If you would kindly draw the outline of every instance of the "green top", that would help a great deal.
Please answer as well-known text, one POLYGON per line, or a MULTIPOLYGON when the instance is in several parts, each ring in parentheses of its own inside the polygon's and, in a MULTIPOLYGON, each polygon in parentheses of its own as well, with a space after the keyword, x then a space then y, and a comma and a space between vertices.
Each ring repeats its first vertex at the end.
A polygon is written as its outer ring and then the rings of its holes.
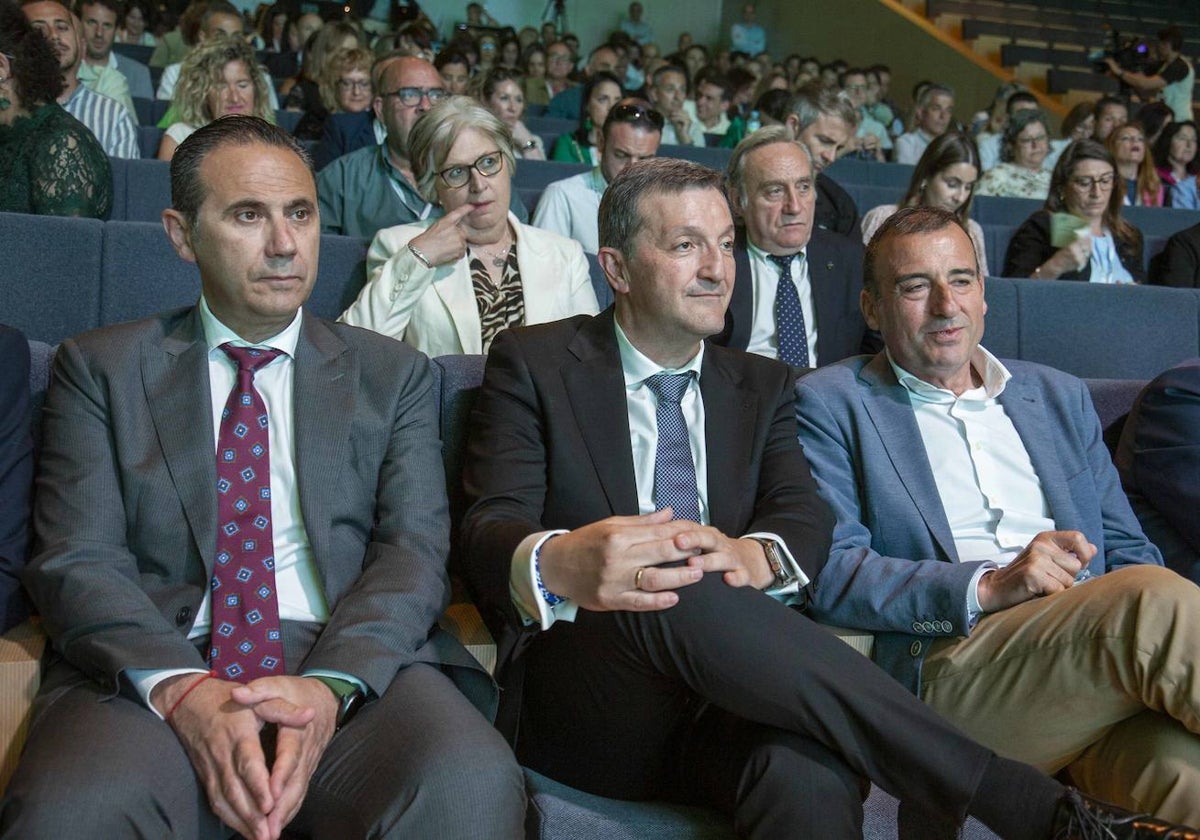
POLYGON ((112 176, 108 159, 103 149, 90 131, 55 102, 38 107, 30 116, 17 118, 11 126, 0 126, 0 211, 63 216, 86 216, 103 219, 110 213, 113 197, 112 176))
POLYGON ((550 159, 554 161, 585 163, 589 165, 594 165, 591 155, 591 146, 582 146, 574 137, 572 133, 566 132, 558 137, 553 147, 550 159))

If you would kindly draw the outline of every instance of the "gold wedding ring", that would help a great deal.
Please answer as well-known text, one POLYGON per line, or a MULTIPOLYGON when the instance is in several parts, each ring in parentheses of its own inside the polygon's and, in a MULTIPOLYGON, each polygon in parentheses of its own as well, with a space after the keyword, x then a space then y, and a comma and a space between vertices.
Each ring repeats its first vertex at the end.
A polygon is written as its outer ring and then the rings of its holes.
POLYGON ((641 583, 643 575, 646 570, 646 567, 639 567, 635 574, 634 581, 634 585, 635 589, 641 590, 641 583))

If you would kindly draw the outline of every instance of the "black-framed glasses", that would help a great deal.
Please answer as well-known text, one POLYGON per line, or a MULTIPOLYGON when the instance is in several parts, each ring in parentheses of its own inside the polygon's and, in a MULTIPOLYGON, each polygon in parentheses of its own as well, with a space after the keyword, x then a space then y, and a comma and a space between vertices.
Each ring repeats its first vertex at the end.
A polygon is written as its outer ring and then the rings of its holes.
POLYGON ((439 87, 432 88, 404 87, 393 91, 380 93, 382 98, 396 97, 404 107, 411 107, 417 105, 423 98, 427 98, 431 104, 436 104, 448 95, 446 89, 439 87))
POLYGON ((612 108, 608 119, 615 123, 641 123, 649 122, 657 130, 661 132, 665 124, 663 115, 659 111, 636 104, 625 103, 616 105, 612 108))
POLYGON ((490 178, 500 172, 503 167, 504 158, 500 151, 496 150, 482 155, 470 164, 459 164, 445 168, 437 173, 447 187, 454 189, 463 188, 470 180, 472 170, 477 171, 482 177, 490 178))
POLYGON ((1071 184, 1077 189, 1081 191, 1090 191, 1093 187, 1098 187, 1102 190, 1110 189, 1114 186, 1115 180, 1115 174, 1109 173, 1105 175, 1093 177, 1083 176, 1074 176, 1070 178, 1071 184))
POLYGON ((352 79, 342 78, 337 81, 337 87, 343 91, 360 91, 369 92, 371 88, 371 83, 369 79, 352 79))

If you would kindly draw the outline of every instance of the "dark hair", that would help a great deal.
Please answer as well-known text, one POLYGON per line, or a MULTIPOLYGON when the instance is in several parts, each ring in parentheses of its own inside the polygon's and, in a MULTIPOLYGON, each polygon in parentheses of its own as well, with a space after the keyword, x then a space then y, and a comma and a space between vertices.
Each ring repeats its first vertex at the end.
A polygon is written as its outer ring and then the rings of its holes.
POLYGON ((868 71, 862 68, 856 67, 848 67, 839 74, 838 81, 839 87, 844 88, 846 84, 846 78, 853 75, 861 75, 866 77, 868 71))
MULTIPOLYGON (((957 227, 970 237, 963 223, 957 215, 943 209, 930 206, 915 206, 900 209, 885 220, 872 237, 866 248, 863 263, 863 286, 874 298, 879 298, 880 294, 876 269, 880 251, 888 241, 897 237, 936 232, 951 226, 957 227)), ((979 256, 975 255, 977 274, 979 256)))
POLYGON ((1069 138, 1076 128, 1084 122, 1089 117, 1094 117, 1094 105, 1086 101, 1078 103, 1069 111, 1062 124, 1061 131, 1062 137, 1069 138))
POLYGON ((676 195, 687 190, 711 189, 723 195, 723 174, 694 162, 672 158, 653 158, 627 167, 612 181, 604 192, 598 211, 599 245, 613 248, 628 257, 632 252, 636 235, 643 227, 640 203, 647 196, 661 194, 676 195))
POLYGON ((548 62, 547 49, 536 40, 523 50, 519 60, 519 66, 522 72, 528 77, 529 73, 528 66, 530 60, 534 54, 541 53, 543 57, 543 63, 545 66, 548 62))
MULTIPOLYGON (((1158 166, 1169 170, 1171 166, 1169 159, 1170 146, 1175 136, 1183 127, 1189 127, 1195 132, 1200 133, 1195 122, 1188 120, 1168 124, 1163 130, 1154 146, 1153 157, 1158 166)), ((1186 166, 1187 174, 1194 175, 1200 172, 1200 152, 1186 166)))
POLYGON ((1183 43, 1183 33, 1181 27, 1173 24, 1161 29, 1157 33, 1157 39, 1161 42, 1167 43, 1173 51, 1178 52, 1182 51, 1183 43))
POLYGON ((1022 103, 1032 104, 1035 108, 1040 108, 1040 104, 1036 96, 1032 93, 1022 90, 1018 90, 1010 95, 1005 103, 1006 113, 1010 116, 1017 110, 1016 105, 1022 103))
POLYGON ((598 86, 603 83, 615 84, 619 90, 618 99, 624 94, 622 82, 615 74, 608 71, 598 71, 584 83, 580 103, 580 113, 578 126, 571 136, 584 148, 591 145, 589 137, 590 129, 588 110, 588 106, 593 93, 598 86))
POLYGON ((99 5, 111 11, 117 16, 118 20, 123 17, 123 5, 116 0, 77 0, 74 11, 75 14, 82 18, 82 10, 84 6, 90 6, 99 5))
POLYGON ((435 57, 433 63, 434 67, 440 72, 445 66, 455 64, 460 64, 467 68, 469 73, 471 66, 469 59, 465 53, 453 46, 447 46, 440 51, 435 57))
MULTIPOLYGON (((698 95, 701 84, 709 84, 722 89, 721 99, 728 100, 732 98, 735 89, 730 78, 722 73, 713 65, 705 65, 696 75, 694 86, 694 91, 698 95)), ((750 75, 748 71, 743 71, 750 75)))
POLYGON ((613 106, 602 128, 603 135, 607 141, 613 126, 621 124, 629 125, 644 131, 661 133, 665 124, 664 117, 646 100, 635 97, 628 97, 622 99, 613 106))
POLYGON ((1014 160, 1014 154, 1018 136, 1025 128, 1034 123, 1040 123, 1049 135, 1049 122, 1045 113, 1040 109, 1023 109, 1011 115, 1002 135, 1000 158, 1002 162, 1010 162, 1014 160))
POLYGON ((788 105, 792 95, 788 90, 778 89, 770 89, 763 93, 754 103, 753 110, 759 111, 760 115, 766 114, 778 123, 785 122, 788 112, 788 105))
POLYGON ((202 31, 211 19, 213 17, 218 14, 223 14, 236 17, 244 23, 244 19, 240 11, 227 0, 208 0, 198 20, 197 35, 202 31))
MULTIPOLYGON (((974 140, 967 134, 955 131, 949 131, 932 140, 916 165, 907 192, 900 203, 901 207, 921 206, 923 194, 929 180, 951 166, 964 163, 975 167, 978 175, 982 174, 979 152, 974 140)), ((965 226, 969 217, 974 194, 973 188, 965 203, 954 213, 961 224, 965 226)))
POLYGON ((1155 101, 1143 105, 1139 108, 1133 121, 1140 123, 1145 129, 1148 142, 1156 141, 1166 125, 1174 120, 1174 111, 1162 101, 1155 101))
POLYGON ((1128 114, 1128 104, 1126 100, 1120 97, 1112 95, 1106 95, 1099 98, 1095 103, 1093 113, 1096 120, 1099 121, 1105 108, 1111 106, 1118 106, 1124 108, 1128 114))
POLYGON ((229 115, 213 121, 198 129, 178 146, 170 164, 170 172, 172 207, 182 215, 194 236, 199 210, 206 196, 206 190, 199 171, 204 159, 212 152, 224 146, 261 144, 289 150, 296 154, 313 175, 312 159, 302 145, 286 131, 258 117, 246 115, 229 115))
POLYGON ((56 52, 48 40, 34 28, 17 5, 11 0, 0 0, 0 52, 12 57, 10 64, 15 93, 21 105, 29 111, 44 104, 55 101, 62 91, 64 84, 56 52))
POLYGON ((690 89, 690 80, 688 71, 685 67, 675 63, 669 62, 663 64, 656 68, 652 74, 649 84, 654 87, 658 85, 662 76, 668 73, 676 73, 682 75, 685 81, 685 86, 690 89))
POLYGON ((1044 209, 1050 212, 1070 212, 1065 199, 1068 182, 1073 175, 1076 165, 1086 160, 1098 160, 1111 166, 1114 176, 1114 185, 1103 215, 1103 223, 1122 244, 1141 240, 1141 232, 1121 217, 1121 209, 1125 193, 1124 184, 1113 157, 1103 143, 1089 138, 1073 142, 1064 149, 1053 171, 1044 209))
POLYGON ((488 101, 499 85, 506 81, 512 81, 521 91, 523 96, 523 77, 518 71, 497 65, 492 67, 480 76, 476 76, 470 83, 470 90, 480 103, 486 106, 488 101))

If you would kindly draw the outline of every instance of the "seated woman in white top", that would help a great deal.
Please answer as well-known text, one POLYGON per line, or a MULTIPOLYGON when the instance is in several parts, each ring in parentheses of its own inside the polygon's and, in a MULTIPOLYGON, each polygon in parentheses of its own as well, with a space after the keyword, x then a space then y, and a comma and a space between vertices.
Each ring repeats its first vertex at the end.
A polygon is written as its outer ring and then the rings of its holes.
POLYGON ((1043 163, 1050 150, 1049 118, 1039 109, 1018 110, 1011 115, 1004 131, 1001 147, 1001 163, 984 173, 977 186, 976 195, 1028 198, 1044 200, 1048 192, 1051 173, 1043 169, 1043 163))
POLYGON ((966 228, 975 248, 980 271, 986 277, 989 273, 982 228, 969 216, 975 186, 980 174, 980 157, 976 144, 967 134, 953 131, 942 134, 931 142, 917 163, 906 194, 899 205, 881 205, 867 212, 862 219, 861 228, 864 245, 868 244, 878 228, 901 207, 934 206, 954 213, 966 228))
POLYGON ((403 340, 429 355, 486 353, 495 335, 507 327, 547 322, 579 314, 595 314, 598 308, 582 246, 574 240, 520 223, 508 210, 515 163, 510 132, 501 121, 469 97, 451 97, 438 103, 416 122, 408 141, 417 188, 428 201, 439 203, 446 213, 441 218, 384 229, 377 234, 368 253, 368 283, 340 320, 403 340))
POLYGON ((258 69, 253 49, 239 36, 218 35, 209 38, 195 47, 184 60, 173 98, 173 105, 179 120, 168 127, 160 143, 157 155, 158 160, 170 161, 180 143, 201 127, 218 118, 230 114, 251 114, 273 123, 276 119, 270 106, 266 83, 258 69))

